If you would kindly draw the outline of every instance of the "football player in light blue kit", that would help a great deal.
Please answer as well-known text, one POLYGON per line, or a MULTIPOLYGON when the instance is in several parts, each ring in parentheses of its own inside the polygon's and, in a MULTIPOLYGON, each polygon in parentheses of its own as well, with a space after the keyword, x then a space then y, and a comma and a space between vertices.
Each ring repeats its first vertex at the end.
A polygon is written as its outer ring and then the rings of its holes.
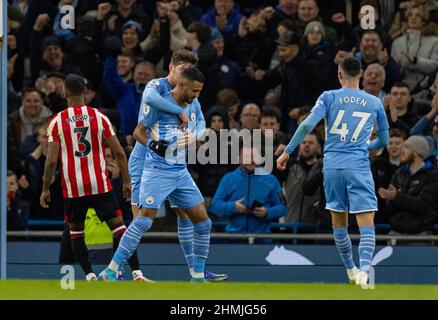
POLYGON ((389 142, 388 123, 384 109, 379 99, 359 89, 359 81, 363 73, 359 59, 352 57, 347 57, 338 66, 338 77, 343 89, 324 92, 318 99, 309 116, 301 124, 283 153, 277 161, 277 167, 281 170, 285 169, 289 156, 305 137, 316 125, 321 119, 325 119, 326 133, 323 164, 324 184, 326 199, 326 209, 331 210, 334 237, 336 245, 347 271, 350 282, 360 285, 367 285, 369 272, 375 247, 374 215, 377 208, 377 200, 368 156, 369 150, 382 148, 389 142), (355 214, 360 232, 359 255, 361 268, 357 269, 353 261, 352 245, 348 232, 348 213, 355 214), (377 138, 370 142, 375 122, 377 126, 377 138))
MULTIPOLYGON (((169 73, 167 77, 155 79, 148 83, 143 94, 142 103, 139 113, 139 121, 149 108, 155 109, 161 112, 178 115, 182 123, 178 128, 182 129, 186 127, 189 120, 186 113, 183 108, 163 97, 167 93, 171 91, 175 85, 182 68, 195 65, 197 60, 190 51, 182 49, 174 52, 172 55, 169 67, 169 73)), ((129 173, 131 177, 132 188, 131 195, 131 205, 134 218, 138 215, 138 208, 141 179, 146 153, 146 147, 140 143, 136 143, 129 159, 129 173)), ((193 274, 193 234, 194 228, 191 221, 184 211, 171 204, 178 217, 177 223, 178 227, 178 237, 189 268, 190 274, 193 274)), ((205 269, 205 278, 209 281, 217 282, 228 280, 227 274, 217 274, 205 269)))
POLYGON ((209 249, 211 222, 206 211, 203 197, 189 173, 186 164, 186 147, 193 143, 205 130, 205 121, 197 98, 203 86, 204 78, 200 72, 194 67, 189 67, 182 70, 175 89, 164 95, 165 99, 183 107, 185 112, 192 120, 185 131, 179 130, 180 122, 178 116, 172 114, 160 112, 149 107, 136 130, 146 130, 148 139, 142 139, 143 135, 134 133, 141 143, 147 146, 139 198, 139 213, 136 219, 132 222, 122 238, 119 246, 109 266, 99 275, 99 279, 110 281, 115 281, 118 268, 130 257, 137 247, 144 233, 149 230, 162 203, 167 198, 184 211, 190 218, 194 226, 193 243, 193 265, 192 282, 205 282, 205 263, 209 249))

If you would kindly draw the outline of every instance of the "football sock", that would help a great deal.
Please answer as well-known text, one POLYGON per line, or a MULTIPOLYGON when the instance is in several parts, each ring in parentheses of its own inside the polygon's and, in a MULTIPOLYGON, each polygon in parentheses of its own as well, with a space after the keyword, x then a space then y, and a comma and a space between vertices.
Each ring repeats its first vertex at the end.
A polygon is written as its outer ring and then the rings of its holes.
POLYGON ((196 278, 204 278, 205 264, 208 254, 209 250, 210 238, 210 234, 212 223, 210 219, 200 222, 194 224, 193 250, 194 252, 194 271, 192 276, 196 278))
POLYGON ((375 226, 369 226, 367 227, 363 227, 359 228, 360 234, 359 252, 360 264, 360 271, 368 273, 371 265, 374 252, 375 248, 375 226))
POLYGON ((338 228, 333 227, 333 232, 336 246, 343 262, 346 268, 350 269, 354 267, 355 267, 355 265, 353 259, 352 245, 350 237, 348 233, 348 227, 344 227, 338 228))
MULTIPOLYGON (((121 226, 115 227, 115 228, 111 230, 113 234, 114 238, 113 245, 113 250, 115 253, 119 245, 121 239, 123 235, 126 231, 127 230, 126 226, 122 224, 121 226)), ((132 271, 136 270, 140 270, 140 266, 138 257, 137 253, 136 249, 130 258, 128 258, 128 262, 130 266, 132 271)), ((119 271, 123 271, 124 266, 124 262, 119 265, 119 271)))
POLYGON ((93 272, 89 258, 87 246, 86 247, 84 236, 84 230, 78 231, 74 231, 70 230, 70 234, 72 250, 76 259, 79 263, 82 269, 85 274, 86 275, 93 272))
POLYGON ((121 238, 119 245, 117 249, 109 266, 110 269, 117 272, 120 265, 121 265, 128 259, 132 256, 138 245, 144 233, 149 230, 153 223, 153 220, 147 217, 138 216, 135 221, 131 223, 126 231, 121 238))
POLYGON ((182 219, 178 217, 177 223, 178 225, 178 236, 181 247, 186 259, 189 270, 193 270, 194 261, 193 248, 193 241, 194 227, 190 219, 182 219))

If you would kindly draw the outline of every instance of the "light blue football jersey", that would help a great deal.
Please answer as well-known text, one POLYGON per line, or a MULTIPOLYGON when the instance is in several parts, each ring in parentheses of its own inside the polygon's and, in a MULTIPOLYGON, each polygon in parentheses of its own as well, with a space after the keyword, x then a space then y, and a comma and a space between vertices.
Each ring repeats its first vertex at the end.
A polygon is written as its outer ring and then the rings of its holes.
MULTIPOLYGON (((159 78, 151 80, 147 85, 144 91, 142 98, 142 102, 140 107, 139 114, 138 123, 145 113, 150 107, 144 102, 145 100, 146 89, 153 87, 157 90, 159 95, 164 96, 164 94, 172 90, 167 78, 159 78)), ((136 142, 132 152, 131 153, 130 157, 132 157, 144 159, 146 155, 146 147, 140 143, 136 142)))
POLYGON ((377 124, 377 130, 388 130, 389 126, 387 118, 382 104, 380 99, 361 90, 349 88, 343 88, 338 90, 326 91, 320 96, 317 101, 311 112, 321 119, 325 117, 326 135, 326 141, 324 147, 324 169, 369 169, 369 156, 368 146, 375 124, 377 124))
MULTIPOLYGON (((163 169, 176 171, 186 168, 186 157, 187 153, 185 148, 178 149, 176 145, 177 138, 184 133, 179 128, 181 121, 178 115, 164 113, 149 107, 140 120, 141 124, 148 128, 147 133, 150 139, 158 141, 166 141, 169 145, 168 149, 172 151, 166 158, 159 156, 148 148, 146 148, 146 153, 144 169, 151 168, 163 169)), ((187 115, 189 122, 186 130, 190 131, 198 137, 205 131, 205 121, 199 101, 196 97, 193 102, 185 107, 184 111, 187 115)), ((171 92, 167 92, 163 97, 173 103, 177 104, 171 92)))

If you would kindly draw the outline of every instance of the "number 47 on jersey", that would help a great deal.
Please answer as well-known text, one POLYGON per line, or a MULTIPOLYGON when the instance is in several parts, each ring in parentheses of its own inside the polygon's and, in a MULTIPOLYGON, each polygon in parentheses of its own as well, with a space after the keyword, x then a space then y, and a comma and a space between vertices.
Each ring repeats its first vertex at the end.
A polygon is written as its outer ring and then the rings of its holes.
MULTIPOLYGON (((342 119, 345 113, 345 110, 339 110, 335 120, 329 132, 332 134, 340 134, 340 141, 344 142, 349 132, 350 132, 345 122, 341 124, 342 119)), ((352 114, 353 117, 361 118, 357 126, 354 131, 350 142, 356 142, 367 121, 371 115, 371 113, 355 111, 352 114)))

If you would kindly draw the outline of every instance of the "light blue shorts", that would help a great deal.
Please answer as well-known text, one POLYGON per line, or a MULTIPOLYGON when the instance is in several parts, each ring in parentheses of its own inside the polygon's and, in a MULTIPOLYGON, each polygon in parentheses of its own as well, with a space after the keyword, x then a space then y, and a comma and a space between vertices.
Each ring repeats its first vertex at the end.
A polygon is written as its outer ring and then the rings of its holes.
POLYGON ((141 179, 143 171, 144 163, 144 159, 130 156, 128 164, 128 169, 131 180, 131 204, 134 205, 138 205, 139 203, 139 199, 141 179))
POLYGON ((141 181, 139 201, 140 208, 149 208, 158 209, 167 197, 172 207, 177 207, 183 209, 191 208, 204 202, 203 196, 202 195, 187 169, 176 171, 157 170, 157 169, 152 170, 144 169, 141 181))
POLYGON ((368 212, 377 211, 377 198, 375 192, 375 187, 372 175, 371 170, 343 169, 324 169, 324 187, 326 199, 326 209, 337 212, 347 212, 353 214, 368 212))

